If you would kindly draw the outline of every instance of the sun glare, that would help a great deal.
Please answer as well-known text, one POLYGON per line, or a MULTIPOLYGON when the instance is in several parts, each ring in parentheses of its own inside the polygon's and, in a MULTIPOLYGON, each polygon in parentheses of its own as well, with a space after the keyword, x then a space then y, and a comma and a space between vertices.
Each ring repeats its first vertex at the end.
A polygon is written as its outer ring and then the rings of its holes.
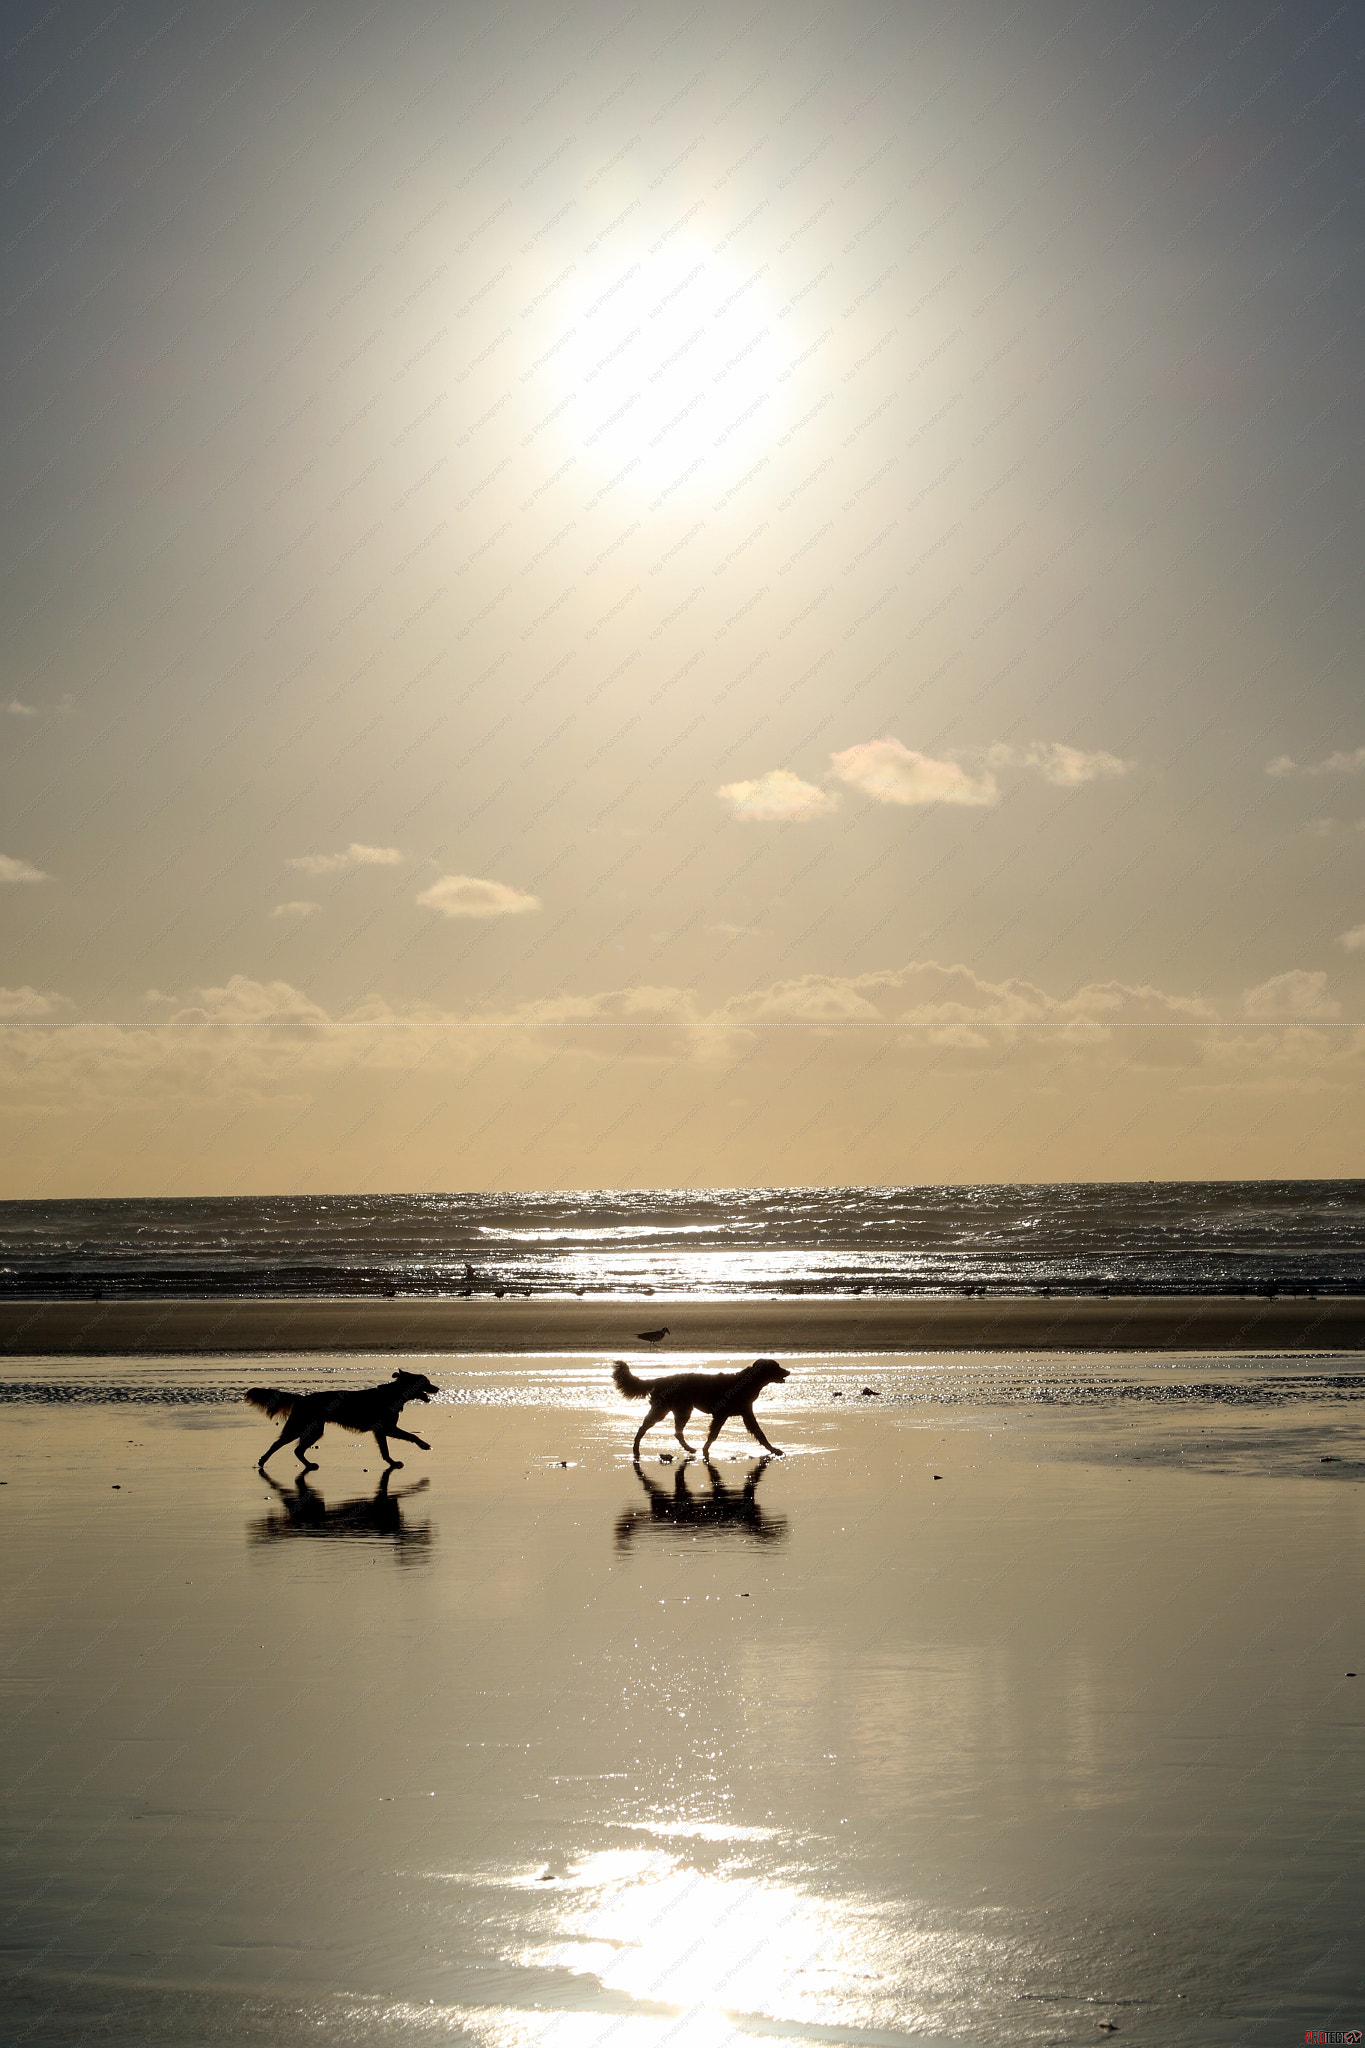
POLYGON ((678 237, 667 245, 585 271, 574 299, 571 337, 560 358, 577 403, 565 416, 578 453, 601 473, 600 495, 620 486, 647 497, 656 510, 676 500, 722 491, 750 465, 778 426, 782 405, 777 321, 760 270, 746 270, 691 238, 678 237))

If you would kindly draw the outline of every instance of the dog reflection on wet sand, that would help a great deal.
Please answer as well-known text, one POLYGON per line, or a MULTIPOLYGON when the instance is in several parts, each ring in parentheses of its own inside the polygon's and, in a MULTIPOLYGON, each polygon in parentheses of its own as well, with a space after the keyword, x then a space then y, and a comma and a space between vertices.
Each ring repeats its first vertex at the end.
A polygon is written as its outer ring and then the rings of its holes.
POLYGON ((726 1487, 716 1466, 707 1461, 704 1467, 709 1481, 709 1491, 693 1493, 685 1479, 690 1459, 681 1462, 670 1486, 657 1482, 635 1460, 634 1469, 648 1497, 648 1506, 623 1511, 615 1525, 616 1547, 626 1549, 637 1530, 673 1531, 686 1530, 693 1534, 735 1530, 764 1543, 784 1540, 787 1532, 786 1516, 766 1516, 756 1497, 759 1482, 770 1461, 764 1458, 751 1469, 742 1487, 726 1487))
POLYGON ((385 1469, 373 1495, 358 1496, 329 1505, 301 1473, 294 1485, 285 1485, 269 1474, 262 1475, 273 1489, 283 1510, 257 1519, 248 1529, 252 1543, 267 1543, 294 1537, 388 1540, 396 1553, 424 1551, 432 1542, 431 1524, 426 1518, 413 1526, 405 1519, 402 1503, 427 1490, 430 1483, 427 1478, 396 1489, 391 1487, 391 1470, 385 1469))

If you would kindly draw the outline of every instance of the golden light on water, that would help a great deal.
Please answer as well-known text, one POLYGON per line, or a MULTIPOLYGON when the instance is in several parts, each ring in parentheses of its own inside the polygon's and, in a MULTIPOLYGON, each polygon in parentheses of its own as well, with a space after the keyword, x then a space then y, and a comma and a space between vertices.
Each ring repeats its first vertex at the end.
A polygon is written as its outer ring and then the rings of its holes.
POLYGON ((446 2017, 496 2048, 514 2048, 519 2041, 616 2041, 709 2048, 741 2031, 858 2040, 873 2032, 898 2034, 932 2025, 935 2014, 966 2003, 991 1962, 983 1939, 916 1925, 913 1907, 827 1896, 804 1886, 759 1874, 746 1864, 746 1851, 780 1832, 719 1822, 636 1824, 636 1830, 735 1849, 730 1866, 708 1869, 673 1848, 613 1848, 589 1852, 562 1871, 452 1880, 519 1894, 522 1914, 550 1921, 545 1936, 525 1942, 502 1961, 523 1983, 516 2007, 444 2008, 446 2017), (533 2020, 524 2008, 549 1996, 557 2010, 533 2020))

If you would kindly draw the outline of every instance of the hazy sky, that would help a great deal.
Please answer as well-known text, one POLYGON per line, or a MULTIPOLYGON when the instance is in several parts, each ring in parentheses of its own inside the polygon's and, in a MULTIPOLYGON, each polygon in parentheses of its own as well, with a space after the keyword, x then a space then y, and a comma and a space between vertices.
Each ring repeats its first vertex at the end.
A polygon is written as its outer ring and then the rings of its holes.
POLYGON ((1365 1028, 1365 706, 1361 706, 1361 28, 1337 5, 567 6, 109 5, 11 8, 4 34, 4 548, 7 672, 0 687, 0 992, 5 1194, 1334 1173, 1359 1171, 1365 1028))

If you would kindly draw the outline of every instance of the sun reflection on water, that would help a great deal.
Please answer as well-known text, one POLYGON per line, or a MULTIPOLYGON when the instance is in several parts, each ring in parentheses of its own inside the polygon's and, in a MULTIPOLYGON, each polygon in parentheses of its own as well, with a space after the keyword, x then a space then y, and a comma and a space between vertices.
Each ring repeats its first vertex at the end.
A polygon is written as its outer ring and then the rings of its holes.
POLYGON ((491 1883, 528 1901, 504 1925, 502 1996, 516 2003, 438 2008, 448 2023, 496 2048, 611 2040, 623 2048, 707 2048, 746 2032, 862 2042, 925 2036, 984 1960, 983 1943, 915 1924, 912 1909, 830 1897, 746 1867, 747 1853, 774 1830, 739 1828, 719 1822, 635 1824, 640 1830, 676 1838, 680 1847, 612 1847, 584 1855, 565 1866, 503 1875, 491 1883), (701 1867, 707 1848, 723 1859, 714 1870, 701 1867), (687 1839, 704 1846, 700 1857, 681 1846, 687 1839))

